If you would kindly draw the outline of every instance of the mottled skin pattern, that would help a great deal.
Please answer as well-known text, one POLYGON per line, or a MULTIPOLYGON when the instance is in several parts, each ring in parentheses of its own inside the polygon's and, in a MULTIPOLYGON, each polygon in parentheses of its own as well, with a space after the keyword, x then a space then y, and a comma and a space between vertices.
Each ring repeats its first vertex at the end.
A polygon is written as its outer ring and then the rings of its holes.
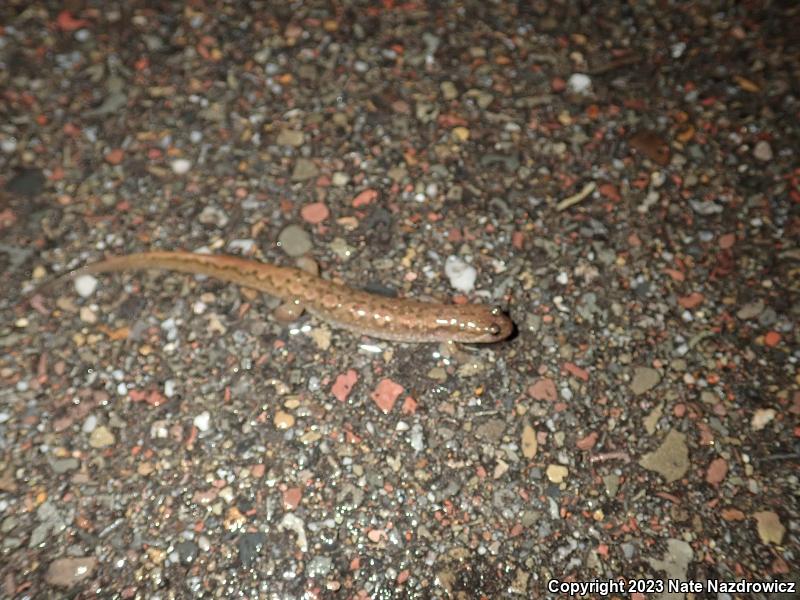
POLYGON ((471 343, 490 343, 506 339, 513 331, 513 322, 499 309, 477 304, 457 305, 421 302, 408 299, 389 298, 353 289, 321 278, 301 270, 262 263, 233 256, 199 254, 186 252, 147 252, 109 258, 82 268, 69 275, 74 277, 100 272, 152 269, 201 274, 261 291, 296 305, 334 326, 377 338, 405 342, 426 342, 453 341, 471 343))

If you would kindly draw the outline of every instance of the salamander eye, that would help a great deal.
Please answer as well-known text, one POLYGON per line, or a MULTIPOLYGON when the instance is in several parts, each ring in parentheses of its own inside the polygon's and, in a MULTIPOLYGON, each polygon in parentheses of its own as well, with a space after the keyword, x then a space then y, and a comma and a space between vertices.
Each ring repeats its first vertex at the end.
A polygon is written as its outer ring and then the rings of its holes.
POLYGON ((501 331, 501 326, 496 323, 492 323, 488 326, 488 330, 491 335, 495 336, 499 335, 501 331))
POLYGON ((497 316, 501 314, 502 312, 500 308, 496 306, 495 306, 491 308, 491 313, 493 316, 497 316))

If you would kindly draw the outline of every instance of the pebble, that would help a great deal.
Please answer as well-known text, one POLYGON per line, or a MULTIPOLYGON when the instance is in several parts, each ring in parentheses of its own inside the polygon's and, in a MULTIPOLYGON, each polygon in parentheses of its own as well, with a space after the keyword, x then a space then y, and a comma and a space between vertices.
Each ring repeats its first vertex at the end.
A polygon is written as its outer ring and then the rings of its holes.
POLYGON ((780 521, 779 517, 775 512, 769 511, 761 511, 753 514, 753 516, 756 520, 758 534, 762 542, 778 545, 782 542, 785 532, 785 528, 780 521))
POLYGON ((468 293, 473 290, 477 276, 477 270, 457 256, 451 255, 445 260, 445 272, 452 287, 464 293, 468 293))
POLYGON ((299 158, 296 163, 291 176, 292 181, 299 182, 307 181, 316 177, 320 173, 315 163, 308 159, 303 158, 299 158))
POLYGON ((229 221, 228 215, 221 209, 210 205, 206 205, 198 216, 198 221, 205 225, 209 225, 221 228, 225 227, 229 221))
POLYGON ((765 304, 763 300, 759 299, 752 302, 750 302, 744 305, 737 311, 736 316, 741 320, 749 320, 757 317, 765 310, 765 304))
POLYGON ((312 243, 310 235, 304 229, 298 225, 289 225, 282 230, 278 237, 278 244, 286 254, 292 257, 299 257, 309 252, 312 248, 312 243))
POLYGON ((283 411, 277 411, 274 417, 274 424, 277 429, 281 430, 285 430, 293 427, 295 423, 295 419, 293 415, 287 412, 283 411))
POLYGON ((536 456, 538 449, 538 442, 536 432, 531 425, 526 423, 523 428, 521 439, 521 444, 523 456, 528 459, 532 459, 536 456))
POLYGON ((302 219, 311 224, 316 224, 320 223, 328 218, 330 214, 328 207, 321 202, 304 205, 300 212, 302 219))
POLYGON ((443 98, 447 101, 455 100, 458 96, 458 89, 451 81, 445 81, 440 84, 440 87, 443 98))
POLYGON ((342 187, 346 186, 349 182, 350 178, 348 174, 340 171, 338 171, 333 174, 331 182, 333 186, 338 187, 342 187))
POLYGON ((546 475, 549 480, 554 483, 562 483, 567 476, 569 472, 567 467, 562 465, 554 464, 550 464, 546 469, 546 475))
POLYGON ((96 323, 98 319, 97 313, 88 306, 83 306, 80 308, 79 315, 80 319, 85 323, 92 324, 96 323))
POLYGON ((113 445, 116 441, 115 437, 109 429, 104 426, 100 426, 92 431, 89 438, 89 442, 90 446, 97 449, 107 447, 113 445))
MULTIPOLYGON (((674 538, 667 539, 667 549, 662 559, 647 558, 647 560, 653 569, 660 571, 664 571, 669 579, 673 579, 685 581, 687 576, 688 568, 693 558, 693 550, 690 544, 682 540, 674 538)), ((673 594, 668 597, 684 598, 684 594, 673 594)), ((666 596, 662 594, 662 599, 666 596)))
POLYGON ((82 431, 88 434, 94 431, 98 424, 98 420, 96 416, 91 413, 85 420, 82 427, 82 431))
POLYGON ((591 93, 592 83, 591 79, 588 75, 581 73, 573 73, 567 81, 567 88, 570 92, 581 95, 585 95, 591 93))
POLYGON ((172 161, 170 166, 172 170, 175 174, 182 175, 187 173, 191 169, 192 165, 190 161, 184 158, 180 158, 172 161))
POLYGON ((211 416, 209 411, 205 411, 194 417, 193 421, 193 425, 201 432, 205 432, 209 430, 210 426, 211 416))
POLYGON ((631 389, 634 395, 641 395, 654 388, 661 381, 661 376, 657 370, 647 367, 636 367, 634 371, 634 376, 631 385, 631 389))
POLYGON ((331 569, 333 565, 332 559, 327 556, 317 556, 308 562, 306 569, 306 575, 310 578, 318 578, 325 577, 331 569))
POLYGON ((280 131, 276 140, 277 144, 295 147, 303 146, 304 141, 304 132, 288 129, 284 129, 280 131))
POLYGON ((90 297, 95 291, 98 285, 98 279, 91 275, 82 275, 74 279, 74 287, 79 296, 86 298, 90 297))
POLYGON ((80 461, 76 458, 63 458, 61 459, 55 459, 50 462, 51 467, 56 474, 62 474, 69 471, 76 470, 80 465, 80 461))
POLYGON ((390 413, 393 409, 395 403, 399 396, 404 390, 403 386, 389 379, 386 378, 381 380, 371 394, 371 398, 382 412, 386 414, 390 413))
POLYGON ((58 587, 69 588, 92 575, 97 565, 97 559, 93 557, 76 557, 74 558, 63 558, 57 559, 50 564, 45 575, 45 581, 50 585, 58 587))
POLYGON ((752 430, 757 431, 763 430, 775 417, 777 414, 776 410, 771 408, 760 408, 755 411, 751 420, 751 426, 752 430))
POLYGON ((692 209, 698 214, 704 216, 709 216, 718 214, 723 212, 723 207, 715 202, 708 200, 702 201, 690 198, 689 203, 692 209))
POLYGON ((670 430, 663 442, 655 451, 645 454, 639 462, 640 466, 648 470, 654 471, 661 475, 669 483, 679 479, 684 475, 690 466, 688 450, 686 443, 686 435, 674 430, 670 430))
POLYGON ((773 152, 771 147, 769 143, 764 140, 759 140, 756 144, 753 150, 753 154, 755 158, 763 162, 767 162, 773 160, 773 152))

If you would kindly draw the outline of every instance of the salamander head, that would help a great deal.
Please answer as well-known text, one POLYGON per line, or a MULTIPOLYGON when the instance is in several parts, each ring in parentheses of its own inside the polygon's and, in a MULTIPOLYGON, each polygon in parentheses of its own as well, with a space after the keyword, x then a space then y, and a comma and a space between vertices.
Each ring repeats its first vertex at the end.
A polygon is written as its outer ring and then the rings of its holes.
POLYGON ((513 322, 507 314, 497 307, 487 307, 480 305, 474 305, 474 313, 467 318, 460 319, 459 327, 452 341, 471 343, 492 343, 501 341, 509 337, 514 331, 515 327, 513 322))

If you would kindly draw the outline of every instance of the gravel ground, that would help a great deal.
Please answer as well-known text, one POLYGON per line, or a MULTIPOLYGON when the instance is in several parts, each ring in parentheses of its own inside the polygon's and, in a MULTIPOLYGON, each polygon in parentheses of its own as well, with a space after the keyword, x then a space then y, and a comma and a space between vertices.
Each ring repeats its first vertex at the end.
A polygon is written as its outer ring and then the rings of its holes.
POLYGON ((800 10, 795 2, 399 2, 119 2, 6 0, 0 8, 0 258, 4 292, 0 307, 0 596, 11 598, 489 598, 554 596, 557 582, 630 582, 615 598, 683 598, 665 580, 699 581, 692 598, 793 597, 789 594, 708 592, 712 582, 799 580, 800 316, 800 161, 800 10), (64 283, 32 296, 35 286, 102 256, 143 250, 204 249, 283 264, 313 257, 324 276, 392 295, 501 304, 518 324, 516 338, 487 348, 402 344, 366 339, 307 316, 289 327, 269 316, 276 302, 233 285, 186 275, 150 272, 98 276, 97 290, 64 283))

